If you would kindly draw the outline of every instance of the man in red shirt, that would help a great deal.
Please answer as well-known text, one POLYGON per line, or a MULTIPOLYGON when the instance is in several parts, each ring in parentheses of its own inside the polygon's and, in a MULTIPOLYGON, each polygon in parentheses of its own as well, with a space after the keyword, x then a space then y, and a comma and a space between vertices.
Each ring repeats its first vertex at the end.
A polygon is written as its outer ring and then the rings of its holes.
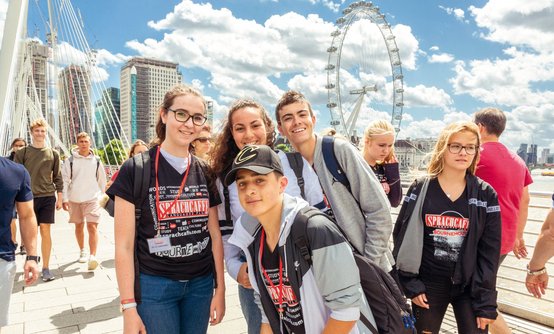
MULTIPOLYGON (((527 251, 523 237, 523 233, 528 215, 529 194, 528 187, 533 181, 524 161, 514 153, 508 150, 504 145, 499 142, 499 138, 506 126, 506 116, 502 111, 496 108, 486 108, 477 112, 474 116, 474 122, 480 127, 481 143, 481 154, 476 171, 476 175, 491 185, 497 192, 501 210, 502 228, 501 256, 500 263, 504 260, 507 254, 512 250, 518 259, 527 256, 527 251)), ((491 333, 512 333, 500 313, 498 318, 490 327, 491 333)))

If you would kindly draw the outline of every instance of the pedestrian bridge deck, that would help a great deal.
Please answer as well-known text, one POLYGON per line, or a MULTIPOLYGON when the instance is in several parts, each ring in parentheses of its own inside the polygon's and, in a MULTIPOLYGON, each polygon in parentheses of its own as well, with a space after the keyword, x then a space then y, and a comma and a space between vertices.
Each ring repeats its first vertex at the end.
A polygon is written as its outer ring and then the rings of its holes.
MULTIPOLYGON (((57 222, 52 228, 53 242, 51 268, 58 279, 48 283, 39 282, 31 287, 23 287, 21 271, 24 256, 17 256, 18 272, 10 306, 10 324, 0 330, 1 334, 16 333, 122 333, 123 321, 118 307, 119 302, 113 257, 114 251, 113 220, 106 215, 99 227, 100 239, 98 258, 102 265, 94 272, 88 272, 85 264, 76 263, 79 253, 74 238, 73 227, 67 223, 68 217, 65 212, 57 212, 57 222)), ((530 296, 524 286, 526 260, 518 260, 510 254, 499 271, 499 304, 502 311, 509 314, 505 317, 514 333, 539 334, 554 333, 554 280, 552 276, 554 265, 551 259, 547 266, 550 276, 550 286, 545 297, 539 300, 530 296)), ((227 307, 224 322, 209 329, 208 334, 226 333, 225 334, 246 333, 246 326, 239 305, 236 283, 226 274, 227 289, 226 294, 227 307)), ((528 248, 532 254, 534 244, 550 203, 549 198, 533 196, 525 238, 528 248)), ((450 311, 443 322, 442 333, 457 333, 453 315, 450 311)))

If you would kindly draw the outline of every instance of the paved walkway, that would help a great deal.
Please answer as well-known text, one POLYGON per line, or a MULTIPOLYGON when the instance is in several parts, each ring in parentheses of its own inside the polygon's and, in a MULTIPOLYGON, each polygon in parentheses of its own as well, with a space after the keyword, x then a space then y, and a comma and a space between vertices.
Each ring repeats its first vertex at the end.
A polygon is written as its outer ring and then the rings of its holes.
MULTIPOLYGON (((23 256, 17 256, 18 272, 10 306, 10 324, 0 330, 1 334, 44 333, 122 333, 122 320, 119 310, 119 300, 114 265, 113 221, 108 215, 99 228, 100 238, 98 258, 100 262, 99 268, 93 272, 88 272, 85 264, 77 263, 78 251, 73 232, 73 226, 67 223, 67 213, 60 211, 57 215, 58 223, 53 226, 53 250, 50 268, 56 276, 56 280, 46 283, 41 281, 30 287, 24 287, 21 276, 23 256)), ((236 283, 226 275, 227 286, 226 313, 223 324, 209 328, 208 334, 237 334, 246 333, 246 327, 239 305, 236 283)), ((554 333, 553 329, 540 326, 511 317, 507 317, 515 333, 534 333, 541 334, 554 333)), ((455 333, 455 321, 450 312, 445 320, 443 327, 444 333, 455 333)))

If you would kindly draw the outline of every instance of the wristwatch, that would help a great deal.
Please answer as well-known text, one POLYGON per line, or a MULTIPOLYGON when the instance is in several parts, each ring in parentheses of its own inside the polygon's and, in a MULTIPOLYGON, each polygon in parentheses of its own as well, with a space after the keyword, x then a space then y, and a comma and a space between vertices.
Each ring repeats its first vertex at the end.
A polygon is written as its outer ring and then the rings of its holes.
POLYGON ((535 270, 531 270, 529 267, 529 265, 527 265, 527 274, 531 276, 536 276, 544 274, 547 272, 546 267, 544 267, 541 269, 535 270))
POLYGON ((38 264, 40 261, 40 256, 27 255, 26 257, 26 261, 30 261, 30 260, 34 261, 38 264))
POLYGON ((126 310, 128 309, 137 307, 137 303, 136 302, 132 302, 130 303, 120 304, 120 312, 122 313, 126 310))

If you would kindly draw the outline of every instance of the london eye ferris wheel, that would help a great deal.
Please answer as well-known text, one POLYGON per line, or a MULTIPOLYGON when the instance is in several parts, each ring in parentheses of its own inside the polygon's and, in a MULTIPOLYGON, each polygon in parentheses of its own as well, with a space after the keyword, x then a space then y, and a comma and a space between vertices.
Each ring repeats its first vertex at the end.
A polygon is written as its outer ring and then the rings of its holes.
POLYGON ((332 41, 327 50, 328 54, 328 63, 325 69, 327 73, 328 108, 331 115, 331 126, 340 133, 350 138, 356 137, 356 125, 359 115, 371 111, 390 113, 390 120, 398 133, 402 119, 403 99, 403 76, 398 46, 390 25, 378 8, 370 2, 360 1, 352 4, 342 11, 343 15, 336 20, 337 29, 331 33, 332 41))

